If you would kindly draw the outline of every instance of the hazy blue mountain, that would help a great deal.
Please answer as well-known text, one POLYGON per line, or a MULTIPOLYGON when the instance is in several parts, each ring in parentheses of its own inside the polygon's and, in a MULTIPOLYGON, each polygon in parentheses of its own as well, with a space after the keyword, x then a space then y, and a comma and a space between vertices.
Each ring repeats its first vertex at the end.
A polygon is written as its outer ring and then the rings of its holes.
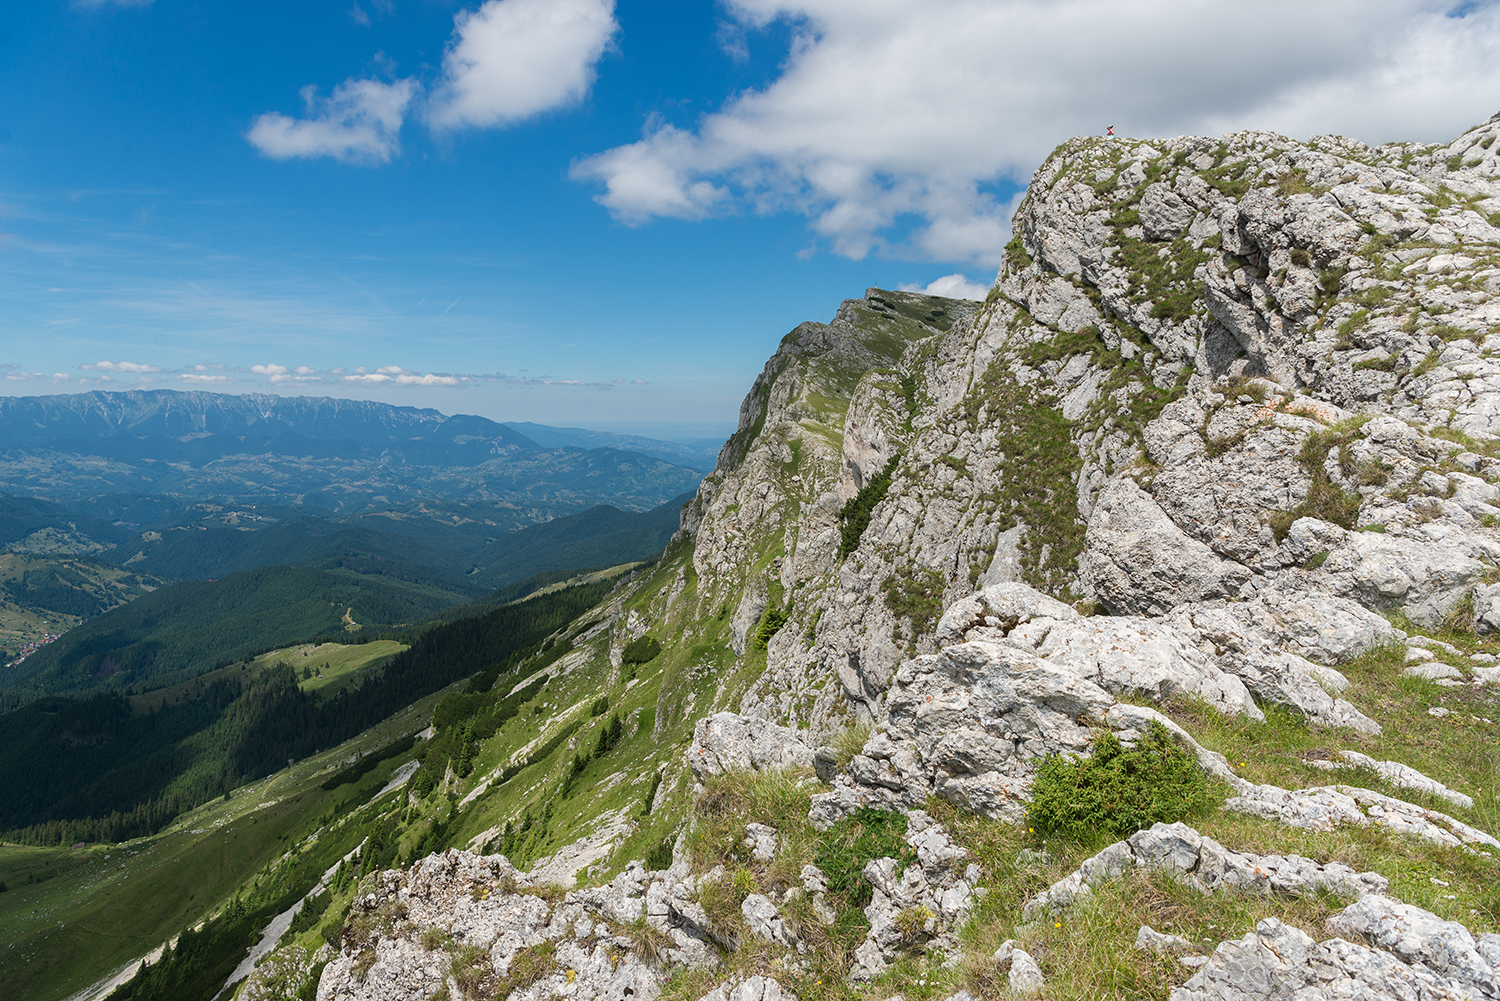
POLYGON ((275 395, 143 390, 118 392, 103 391, 45 396, 0 397, 0 449, 70 440, 94 440, 124 437, 191 439, 198 436, 224 435, 270 441, 279 439, 284 447, 297 449, 299 437, 324 442, 344 441, 364 445, 427 437, 446 426, 452 436, 481 437, 523 449, 536 444, 501 424, 478 417, 448 417, 435 410, 325 397, 284 397, 275 395))
POLYGON ((634 435, 569 427, 556 427, 526 422, 506 422, 505 426, 520 433, 543 446, 573 446, 587 448, 610 448, 636 452, 662 459, 707 473, 714 468, 718 452, 724 442, 724 438, 701 438, 682 441, 671 441, 634 435))
MULTIPOLYGON (((488 505, 495 523, 511 529, 603 504, 646 511, 695 486, 704 471, 693 452, 675 459, 623 448, 600 441, 538 442, 508 426, 474 415, 447 416, 435 410, 339 399, 153 390, 0 398, 0 491, 37 498, 97 505, 98 499, 167 495, 182 504, 197 501, 298 506, 331 515, 398 508, 423 501, 488 505)), ((126 515, 118 520, 138 527, 154 519, 126 515)))

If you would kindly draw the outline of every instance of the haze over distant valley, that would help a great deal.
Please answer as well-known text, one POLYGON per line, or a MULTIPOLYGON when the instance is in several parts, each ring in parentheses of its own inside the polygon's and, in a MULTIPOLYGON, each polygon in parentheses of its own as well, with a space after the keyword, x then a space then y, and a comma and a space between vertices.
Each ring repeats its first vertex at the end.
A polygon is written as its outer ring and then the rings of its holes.
POLYGON ((700 439, 672 442, 612 432, 493 421, 367 401, 154 390, 0 398, 0 662, 7 662, 89 618, 178 581, 208 581, 263 570, 251 580, 170 587, 177 623, 130 635, 127 643, 110 618, 0 674, 0 691, 26 683, 70 645, 102 629, 130 649, 188 629, 216 588, 247 587, 240 604, 305 602, 311 618, 259 613, 242 622, 229 646, 170 655, 153 646, 146 675, 190 669, 289 637, 409 623, 539 574, 650 559, 677 527, 677 510, 709 468, 721 442, 700 439), (342 596, 334 603, 309 596, 326 591, 342 596))

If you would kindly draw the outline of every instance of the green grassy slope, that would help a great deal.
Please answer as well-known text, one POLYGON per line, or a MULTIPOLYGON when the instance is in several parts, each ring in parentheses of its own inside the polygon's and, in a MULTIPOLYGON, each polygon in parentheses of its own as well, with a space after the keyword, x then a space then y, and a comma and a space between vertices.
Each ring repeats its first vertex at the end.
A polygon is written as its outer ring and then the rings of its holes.
MULTIPOLYGON (((91 845, 82 850, 0 844, 0 878, 10 889, 0 895, 0 954, 0 996, 42 1000, 63 998, 142 956, 221 905, 295 845, 308 857, 303 874, 320 872, 358 844, 364 833, 354 806, 382 787, 391 773, 412 755, 386 761, 356 785, 322 791, 320 784, 348 760, 425 727, 440 693, 434 693, 360 736, 188 813, 160 835, 117 845, 91 845)), ((389 807, 396 793, 372 805, 389 807)))

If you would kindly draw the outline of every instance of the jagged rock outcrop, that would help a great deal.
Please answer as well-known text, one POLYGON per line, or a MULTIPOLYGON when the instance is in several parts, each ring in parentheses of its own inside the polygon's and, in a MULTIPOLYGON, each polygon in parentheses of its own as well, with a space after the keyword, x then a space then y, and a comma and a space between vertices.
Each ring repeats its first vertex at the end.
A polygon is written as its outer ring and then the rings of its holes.
POLYGON ((571 891, 555 902, 535 890, 526 874, 516 871, 506 858, 453 850, 423 859, 408 870, 383 871, 356 900, 337 955, 330 960, 319 981, 318 1000, 425 998, 446 989, 452 997, 466 996, 459 981, 535 1001, 558 994, 595 1001, 648 1001, 658 995, 665 973, 662 964, 693 966, 715 962, 704 928, 706 920, 683 871, 647 873, 637 861, 605 886, 571 891), (660 955, 642 957, 640 933, 631 929, 644 923, 661 936, 660 955))
POLYGON ((805 734, 799 731, 728 712, 721 712, 700 720, 696 725, 688 761, 695 776, 701 777, 732 771, 758 771, 811 765, 814 750, 806 741, 805 734))
POLYGON ((1422 627, 1472 610, 1479 629, 1497 628, 1489 579, 1500 559, 1500 462, 1488 444, 1500 431, 1500 372, 1489 337, 1500 312, 1500 180, 1491 155, 1500 127, 1493 119, 1446 147, 1372 146, 1326 136, 1300 143, 1265 132, 1153 141, 1080 139, 1062 145, 1037 173, 1015 219, 1017 239, 983 308, 875 290, 843 307, 831 326, 804 325, 788 336, 747 400, 739 432, 685 520, 708 609, 727 604, 745 619, 736 646, 775 610, 787 621, 769 640, 766 669, 740 701, 742 713, 810 727, 818 740, 843 726, 846 711, 875 719, 904 659, 940 648, 934 629, 941 610, 993 584, 1022 582, 1071 604, 1088 597, 1116 617, 1164 618, 1261 703, 1285 706, 1314 721, 1373 730, 1374 723, 1341 699, 1334 664, 1399 636, 1375 613, 1400 612, 1422 627), (842 545, 840 508, 889 466, 890 484, 856 546, 842 545), (831 402, 834 383, 847 388, 847 403, 831 402))
POLYGON ((1476 938, 1460 924, 1444 921, 1424 910, 1372 893, 1328 920, 1328 930, 1337 936, 1320 942, 1274 918, 1265 918, 1242 939, 1221 943, 1203 967, 1184 985, 1172 991, 1170 1001, 1247 1001, 1287 996, 1309 1001, 1338 998, 1363 998, 1375 1001, 1422 998, 1453 1000, 1500 997, 1500 937, 1489 933, 1476 938))
POLYGON ((1168 873, 1207 893, 1224 890, 1255 893, 1302 895, 1324 889, 1349 898, 1387 892, 1389 882, 1376 872, 1359 873, 1340 863, 1320 864, 1299 856, 1259 855, 1234 852, 1183 823, 1157 824, 1109 847, 1084 862, 1079 869, 1025 903, 1023 917, 1029 920, 1066 909, 1091 895, 1093 887, 1106 880, 1118 878, 1136 869, 1168 873))
MULTIPOLYGON (((1231 791, 1225 807, 1313 831, 1372 824, 1458 850, 1500 851, 1500 841, 1457 818, 1350 784, 1293 789, 1251 783, 1161 712, 1182 696, 1250 721, 1274 707, 1345 735, 1379 735, 1388 721, 1338 667, 1383 646, 1407 643, 1414 673, 1458 685, 1500 670, 1402 630, 1456 623, 1500 629, 1500 234, 1500 117, 1445 146, 1367 145, 1326 136, 1301 143, 1265 132, 1154 141, 1079 139, 1062 145, 1034 175, 992 295, 983 305, 876 289, 786 336, 745 400, 738 429, 700 489, 664 562, 677 568, 615 631, 617 642, 670 628, 693 657, 662 679, 655 720, 700 718, 686 760, 698 780, 736 770, 811 768, 832 787, 814 796, 809 819, 822 831, 867 805, 906 812, 919 864, 869 863, 869 933, 854 955, 857 976, 875 976, 916 936, 947 946, 982 890, 959 849, 922 810, 934 796, 989 818, 1021 819, 1038 764, 1050 755, 1089 755, 1101 730, 1128 745, 1160 723, 1231 791), (858 724, 871 734, 846 765, 832 738, 858 724)), ((1297 893, 1322 888, 1360 899, 1334 919, 1326 943, 1272 921, 1217 950, 1174 998, 1494 996, 1500 943, 1386 898, 1384 877, 1294 856, 1238 854, 1181 826, 1144 832, 1104 852, 1031 904, 1034 915, 1082 896, 1094 882, 1137 868, 1162 868, 1206 890, 1297 893)), ((444 930, 488 951, 490 977, 507 977, 517 950, 551 944, 576 973, 568 997, 652 996, 661 970, 638 956, 623 926, 639 921, 666 939, 668 963, 707 963, 716 944, 696 892, 714 874, 648 873, 635 864, 609 885, 541 902, 515 873, 488 910, 452 898, 444 930)), ((324 972, 325 997, 381 996, 373 986, 409 977, 430 992, 440 986, 412 932, 422 876, 385 879, 367 898, 392 929, 345 947, 324 972)), ((739 912, 759 948, 795 952, 797 924, 770 891, 744 894, 739 912)), ((727 980, 704 1001, 775 1001, 784 991, 773 979, 727 980)), ((1039 964, 1011 942, 996 959, 1018 992, 1041 987, 1039 964)), ((1393 762, 1351 760, 1436 795, 1465 796, 1393 762)), ((741 849, 759 865, 775 858, 778 832, 764 824, 744 829, 741 849)), ((799 892, 826 909, 827 877, 807 865, 799 892)))
POLYGON ((1161 724, 1190 747, 1207 770, 1226 779, 1235 778, 1222 757, 1201 747, 1170 719, 1148 708, 1117 702, 1109 692, 1074 669, 1006 645, 981 640, 960 643, 903 663, 886 701, 886 718, 842 773, 833 776, 833 791, 814 795, 810 820, 824 828, 863 806, 912 810, 934 795, 985 816, 1022 820, 1036 769, 1048 756, 1089 754, 1097 725, 1104 725, 1129 745, 1153 722, 1161 724))
POLYGON ((854 950, 853 980, 866 980, 879 975, 902 951, 918 944, 950 953, 960 946, 956 934, 973 913, 981 868, 968 861, 968 852, 952 842, 944 828, 919 808, 907 813, 909 829, 904 839, 916 854, 916 863, 902 867, 895 858, 878 858, 868 863, 862 872, 872 889, 872 902, 863 910, 870 927, 863 943, 854 950))

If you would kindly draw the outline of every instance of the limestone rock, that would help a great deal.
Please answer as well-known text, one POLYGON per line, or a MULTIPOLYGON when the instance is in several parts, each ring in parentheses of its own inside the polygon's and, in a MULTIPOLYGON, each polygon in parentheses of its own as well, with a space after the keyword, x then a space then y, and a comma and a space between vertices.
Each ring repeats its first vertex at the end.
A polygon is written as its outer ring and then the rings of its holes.
POLYGON ((1500 630, 1500 583, 1478 585, 1473 592, 1475 630, 1480 633, 1491 634, 1500 630))
POLYGON ((1442 920, 1429 911, 1371 892, 1326 921, 1327 929, 1340 937, 1318 942, 1305 933, 1271 918, 1260 921, 1254 932, 1237 941, 1222 942, 1196 976, 1170 994, 1173 1001, 1237 1001, 1254 998, 1293 997, 1307 1001, 1323 998, 1365 998, 1376 1001, 1416 998, 1457 999, 1500 997, 1500 935, 1474 935, 1460 923, 1442 920))
POLYGON ((1015 948, 1011 953, 1008 986, 1013 995, 1023 996, 1040 993, 1045 986, 1045 980, 1039 965, 1033 957, 1023 949, 1015 948))
POLYGON ((782 944, 794 944, 795 938, 786 924, 781 918, 775 903, 769 898, 759 893, 751 893, 742 901, 741 908, 742 913, 753 935, 765 941, 782 944))
MULTIPOLYGON (((380 1001, 430 996, 442 989, 455 990, 448 973, 449 961, 459 946, 475 946, 483 950, 474 961, 482 982, 504 974, 520 951, 552 942, 556 967, 530 989, 538 999, 567 986, 568 997, 597 1001, 656 998, 665 974, 628 951, 622 955, 607 925, 638 920, 644 910, 643 898, 651 884, 639 863, 633 863, 608 886, 569 893, 556 905, 526 892, 528 881, 501 856, 483 856, 452 850, 421 860, 409 870, 380 872, 377 889, 358 899, 354 906, 375 917, 367 938, 346 939, 324 969, 318 988, 319 1001, 380 1001), (425 935, 432 930, 452 944, 430 952, 425 935)), ((681 925, 663 921, 673 945, 667 951, 669 961, 689 966, 713 961, 701 940, 681 925)))
POLYGON ((1129 478, 1116 479, 1100 497, 1088 524, 1080 573, 1086 585, 1112 611, 1134 614, 1163 614, 1184 603, 1234 595, 1252 576, 1246 567, 1222 559, 1171 521, 1153 499, 1129 478))
POLYGON ((1242 781, 1237 784, 1237 795, 1225 800, 1225 808, 1280 821, 1289 825, 1313 830, 1330 831, 1343 824, 1365 825, 1374 824, 1450 847, 1473 844, 1500 850, 1500 842, 1490 835, 1441 812, 1424 808, 1370 790, 1344 785, 1311 788, 1291 791, 1270 785, 1255 785, 1242 781))
POLYGON ((1319 583, 1327 592, 1351 597, 1370 608, 1400 608, 1416 623, 1426 626, 1437 625, 1484 575, 1488 567, 1458 547, 1377 533, 1351 532, 1313 518, 1303 518, 1292 524, 1286 547, 1293 557, 1306 560, 1318 554, 1327 554, 1319 572, 1319 583))
POLYGON ((1181 235, 1192 221, 1194 210, 1166 185, 1160 182, 1147 186, 1141 198, 1139 213, 1146 238, 1152 240, 1172 240, 1181 235))
POLYGON ((1457 679, 1463 676, 1460 669, 1437 660, 1407 665, 1402 671, 1403 676, 1420 678, 1428 680, 1457 679))
POLYGON ((752 719, 727 712, 721 712, 698 721, 689 753, 689 763, 695 776, 700 778, 733 770, 769 770, 810 766, 813 760, 813 749, 809 744, 805 733, 762 720, 752 719))
POLYGON ((1028 901, 1022 912, 1027 921, 1044 914, 1059 912, 1092 894, 1092 887, 1137 868, 1172 873, 1207 893, 1227 888, 1239 892, 1306 894, 1322 888, 1353 897, 1385 892, 1389 883, 1374 872, 1359 873, 1340 863, 1321 865, 1300 856, 1258 855, 1234 852, 1184 824, 1159 824, 1114 844, 1083 863, 1079 869, 1028 901))
POLYGON ((746 824, 745 846, 750 848, 752 861, 769 862, 774 859, 778 849, 779 833, 775 828, 759 823, 746 824))
POLYGON ((1161 701, 1178 692, 1191 692, 1223 712, 1264 718, 1240 679, 1226 673, 1169 624, 1133 616, 1084 618, 1069 606, 1048 597, 1021 583, 994 585, 949 607, 936 630, 939 642, 990 640, 1032 653, 1096 683, 1114 695, 1146 696, 1161 701))
POLYGON ((703 996, 699 1001, 797 1001, 795 994, 783 988, 775 979, 759 975, 755 975, 737 983, 731 981, 723 983, 703 996))
POLYGON ((1190 952, 1193 948, 1193 944, 1180 936, 1158 932, 1147 925, 1142 925, 1139 929, 1133 948, 1139 951, 1147 951, 1160 955, 1165 954, 1190 952))
POLYGON ((1314 760, 1308 763, 1328 771, 1340 766, 1370 769, 1395 786, 1421 791, 1446 799, 1465 809, 1473 809, 1474 800, 1465 794, 1458 792, 1431 778, 1414 768, 1395 761, 1378 761, 1357 751, 1343 750, 1339 752, 1344 762, 1328 760, 1314 760))

